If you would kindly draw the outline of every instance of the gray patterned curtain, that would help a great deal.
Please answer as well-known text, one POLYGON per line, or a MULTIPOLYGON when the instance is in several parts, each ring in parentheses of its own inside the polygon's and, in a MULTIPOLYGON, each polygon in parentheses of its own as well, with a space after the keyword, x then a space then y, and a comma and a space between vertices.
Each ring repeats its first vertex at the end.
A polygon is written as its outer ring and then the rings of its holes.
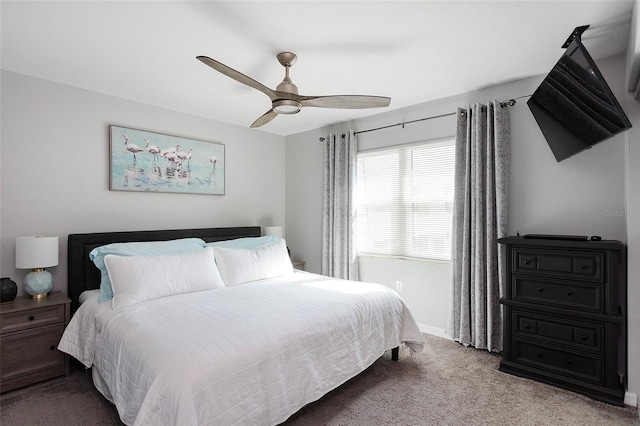
POLYGON ((497 239, 506 236, 507 226, 509 164, 509 117, 507 109, 495 101, 488 105, 478 104, 458 110, 456 141, 452 255, 452 284, 447 332, 456 342, 499 353, 503 348, 503 326, 499 298, 505 294, 504 248, 497 243, 497 239))
POLYGON ((351 131, 344 135, 336 133, 328 136, 325 141, 324 200, 321 273, 325 275, 337 278, 358 280, 358 266, 355 247, 355 221, 356 215, 352 196, 355 188, 355 184, 357 153, 357 140, 355 134, 351 131))

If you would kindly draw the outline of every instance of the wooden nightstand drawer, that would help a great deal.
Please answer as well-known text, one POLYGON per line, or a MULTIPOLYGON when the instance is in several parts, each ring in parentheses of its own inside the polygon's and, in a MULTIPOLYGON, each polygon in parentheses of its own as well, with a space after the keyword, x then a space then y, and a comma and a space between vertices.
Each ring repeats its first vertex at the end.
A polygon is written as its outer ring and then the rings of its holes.
POLYGON ((24 311, 11 312, 0 316, 0 333, 4 333, 21 330, 25 330, 58 323, 63 323, 65 320, 65 309, 64 305, 55 305, 24 311))
POLYGON ((23 379, 32 376, 37 376, 40 380, 65 375, 65 355, 56 349, 64 330, 64 325, 60 324, 5 336, 2 339, 0 370, 0 385, 2 392, 18 378, 23 379))

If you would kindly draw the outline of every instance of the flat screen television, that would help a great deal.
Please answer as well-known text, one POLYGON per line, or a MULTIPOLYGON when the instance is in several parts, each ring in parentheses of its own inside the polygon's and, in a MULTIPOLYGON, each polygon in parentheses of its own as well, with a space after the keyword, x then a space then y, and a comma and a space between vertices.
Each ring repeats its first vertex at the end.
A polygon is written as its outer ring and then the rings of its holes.
MULTIPOLYGON (((573 39, 567 40, 566 51, 530 98, 527 103, 554 155, 558 162, 630 128, 631 124, 590 55, 581 42, 579 33, 574 32, 573 39)), ((585 27, 575 29, 584 31, 585 27)))

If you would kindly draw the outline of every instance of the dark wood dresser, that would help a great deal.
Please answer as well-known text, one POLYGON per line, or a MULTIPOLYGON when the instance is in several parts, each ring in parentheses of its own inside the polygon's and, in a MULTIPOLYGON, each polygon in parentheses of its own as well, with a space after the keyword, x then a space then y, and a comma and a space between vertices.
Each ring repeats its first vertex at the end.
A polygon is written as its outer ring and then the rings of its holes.
POLYGON ((507 237, 498 240, 508 248, 505 265, 507 277, 506 294, 499 302, 503 305, 504 323, 504 349, 500 370, 509 373, 533 379, 585 394, 595 399, 618 405, 624 405, 626 366, 626 270, 624 245, 617 241, 580 241, 507 237))

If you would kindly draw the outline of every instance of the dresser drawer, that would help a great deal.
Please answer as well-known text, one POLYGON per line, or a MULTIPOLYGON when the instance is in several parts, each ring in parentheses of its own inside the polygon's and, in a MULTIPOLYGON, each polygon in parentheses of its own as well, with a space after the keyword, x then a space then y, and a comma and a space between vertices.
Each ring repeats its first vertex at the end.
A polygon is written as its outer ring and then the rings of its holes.
POLYGON ((604 333, 602 324, 592 324, 584 322, 567 320, 560 318, 538 315, 531 313, 514 310, 512 313, 513 319, 512 323, 515 328, 515 333, 517 337, 522 336, 533 337, 555 344, 563 344, 574 347, 593 351, 597 353, 602 353, 603 349, 603 339, 604 333))
POLYGON ((54 326, 44 327, 33 330, 5 335, 1 339, 0 381, 4 383, 14 378, 28 374, 45 374, 50 373, 52 378, 65 373, 65 355, 56 348, 62 336, 64 329, 64 324, 54 326))
POLYGON ((592 356, 565 351, 550 347, 516 340, 515 345, 515 361, 552 372, 575 378, 597 384, 603 384, 603 358, 596 355, 592 356))
POLYGON ((4 334, 8 332, 30 329, 50 324, 65 323, 65 305, 59 305, 47 306, 35 309, 4 313, 0 317, 0 333, 4 334))
POLYGON ((550 279, 525 277, 521 276, 512 276, 512 296, 514 300, 526 302, 532 302, 565 307, 572 309, 578 309, 596 312, 603 312, 604 308, 604 285, 595 283, 563 281, 557 281, 550 279))
POLYGON ((524 249, 513 249, 513 272, 519 272, 523 273, 593 281, 602 282, 603 278, 602 270, 603 260, 603 254, 597 253, 561 252, 540 250, 524 249))

